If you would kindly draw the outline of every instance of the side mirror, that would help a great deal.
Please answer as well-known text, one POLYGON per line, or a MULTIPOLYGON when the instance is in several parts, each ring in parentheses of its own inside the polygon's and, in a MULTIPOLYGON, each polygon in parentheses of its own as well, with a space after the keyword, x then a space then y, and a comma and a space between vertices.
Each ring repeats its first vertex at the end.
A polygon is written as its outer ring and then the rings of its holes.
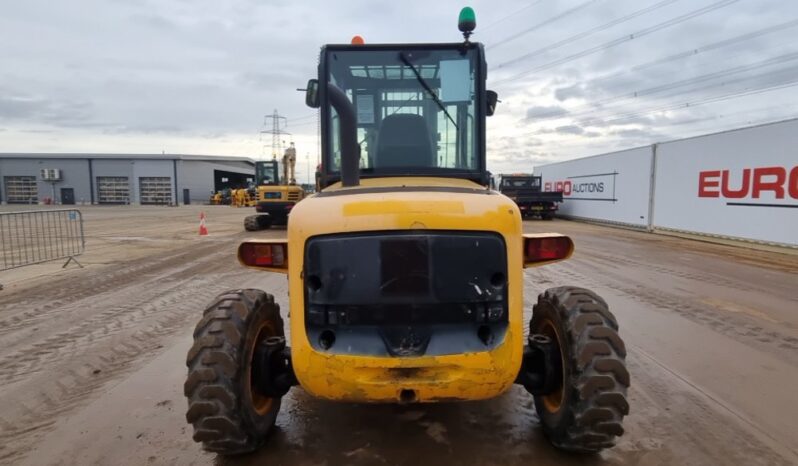
POLYGON ((487 116, 491 116, 494 114, 495 110, 498 100, 498 94, 494 91, 488 90, 486 91, 487 109, 487 116))
POLYGON ((319 83, 317 79, 310 79, 307 84, 306 89, 306 93, 305 97, 307 106, 313 108, 320 108, 319 95, 319 83))

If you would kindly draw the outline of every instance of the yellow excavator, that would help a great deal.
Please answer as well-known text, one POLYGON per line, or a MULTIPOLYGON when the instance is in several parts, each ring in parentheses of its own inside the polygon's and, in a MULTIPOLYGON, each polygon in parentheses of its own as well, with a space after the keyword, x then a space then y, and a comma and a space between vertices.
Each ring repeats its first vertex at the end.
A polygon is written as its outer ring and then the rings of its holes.
POLYGON ((232 189, 230 192, 230 198, 231 200, 230 205, 233 207, 254 207, 257 201, 255 197, 256 191, 254 187, 252 188, 244 188, 232 189))
MULTIPOLYGON (((362 40, 322 47, 317 78, 307 82, 306 104, 321 111, 321 191, 296 204, 290 215, 285 238, 252 238, 239 245, 238 260, 253 270, 286 274, 289 294, 279 298, 259 289, 235 289, 221 294, 200 313, 187 359, 188 375, 183 389, 188 400, 187 421, 193 425, 193 438, 209 450, 228 456, 253 451, 263 444, 273 430, 283 396, 295 385, 312 397, 343 402, 404 404, 479 400, 497 397, 518 383, 531 394, 543 432, 555 446, 570 451, 595 452, 612 446, 624 432, 622 421, 629 411, 627 392, 631 380, 625 362, 626 350, 607 302, 593 291, 574 286, 551 287, 535 298, 524 296, 525 283, 545 284, 543 271, 525 275, 524 269, 544 266, 569 258, 574 250, 572 239, 559 234, 524 234, 521 212, 515 202, 489 187, 490 175, 486 166, 486 118, 494 113, 498 94, 486 89, 487 65, 483 46, 468 39, 476 24, 473 10, 464 7, 459 23, 465 42, 412 44, 363 44, 362 40), (280 309, 277 301, 289 303, 291 313, 280 309)), ((321 419, 313 421, 319 429, 331 428, 321 419)), ((492 447, 501 439, 485 437, 492 447)), ((299 404, 308 397, 301 395, 291 401, 299 404)))
POLYGON ((255 207, 258 214, 245 217, 244 226, 247 231, 255 231, 267 229, 271 226, 287 226, 288 216, 295 205, 305 197, 305 193, 302 187, 297 185, 295 177, 296 150, 292 142, 279 161, 275 158, 270 161, 256 161, 256 184, 252 203, 255 207))

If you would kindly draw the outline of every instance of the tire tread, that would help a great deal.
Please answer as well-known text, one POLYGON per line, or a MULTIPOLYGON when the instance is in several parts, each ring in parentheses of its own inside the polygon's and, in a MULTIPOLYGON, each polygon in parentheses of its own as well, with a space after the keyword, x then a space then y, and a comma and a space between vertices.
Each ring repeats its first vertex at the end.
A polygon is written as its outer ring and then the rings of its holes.
POLYGON ((186 419, 194 427, 193 440, 202 443, 206 450, 226 455, 246 453, 254 450, 262 443, 274 424, 274 418, 279 407, 279 399, 274 400, 272 412, 263 416, 272 416, 262 425, 254 425, 245 414, 249 402, 242 386, 243 354, 248 354, 248 348, 244 348, 247 332, 256 314, 264 314, 263 318, 272 320, 275 328, 282 336, 283 329, 278 307, 271 296, 259 290, 241 289, 221 293, 204 312, 194 331, 194 342, 187 355, 188 376, 184 385, 184 393, 188 400, 186 419))
POLYGON ((615 445, 615 440, 624 433, 622 425, 623 417, 629 413, 629 405, 625 394, 631 381, 625 363, 626 349, 623 341, 618 334, 618 322, 603 299, 590 290, 576 287, 559 287, 547 290, 541 294, 533 310, 533 318, 529 328, 533 328, 537 317, 553 310, 562 324, 564 344, 570 345, 570 360, 563 361, 570 367, 570 379, 565 381, 566 399, 560 409, 564 409, 562 421, 566 427, 547 425, 545 408, 540 397, 536 397, 535 404, 542 422, 544 432, 554 445, 565 450, 583 452, 596 452, 615 445))

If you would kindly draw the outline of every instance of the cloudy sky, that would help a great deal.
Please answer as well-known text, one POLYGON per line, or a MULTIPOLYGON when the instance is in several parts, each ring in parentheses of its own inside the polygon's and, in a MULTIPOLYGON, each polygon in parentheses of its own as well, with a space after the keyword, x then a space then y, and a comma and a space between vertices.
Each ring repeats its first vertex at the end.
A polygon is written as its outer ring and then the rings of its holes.
MULTIPOLYGON (((316 156, 316 118, 296 89, 314 75, 320 44, 345 42, 358 33, 370 43, 460 41, 455 22, 462 2, 344 0, 340 1, 194 0, 29 0, 3 3, 0 18, 0 152, 195 153, 259 157, 269 153, 270 137, 261 137, 264 116, 277 110, 288 118, 288 128, 301 156, 297 172, 305 174, 305 157, 313 166, 316 156)), ((481 0, 472 2, 479 23, 474 38, 486 44, 490 69, 488 85, 500 93, 498 114, 489 120, 489 167, 493 172, 528 171, 537 164, 798 116, 798 2, 782 0, 481 0)))

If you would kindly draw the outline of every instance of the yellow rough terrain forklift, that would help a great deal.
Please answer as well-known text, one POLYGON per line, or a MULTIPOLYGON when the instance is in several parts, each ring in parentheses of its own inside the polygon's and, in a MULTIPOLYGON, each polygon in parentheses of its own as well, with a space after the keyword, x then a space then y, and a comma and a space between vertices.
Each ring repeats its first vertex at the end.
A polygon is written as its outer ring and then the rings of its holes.
POLYGON ((249 191, 256 210, 259 214, 245 217, 244 226, 247 231, 254 231, 266 229, 273 225, 278 226, 283 226, 287 224, 289 214, 295 205, 306 196, 302 187, 297 185, 294 175, 296 157, 293 142, 283 156, 281 163, 276 160, 256 162, 256 183, 254 188, 249 191), (282 178, 279 172, 282 165, 282 178))
POLYGON ((505 393, 515 382, 532 394, 543 430, 555 447, 591 453, 611 446, 623 432, 622 419, 628 413, 627 390, 630 381, 617 322, 603 298, 583 288, 565 286, 546 290, 533 306, 528 337, 524 337, 524 268, 541 266, 569 258, 574 248, 570 238, 557 234, 523 234, 521 213, 513 201, 490 188, 485 153, 485 117, 493 114, 498 96, 485 88, 487 68, 482 45, 468 40, 476 24, 472 9, 461 11, 459 26, 465 37, 464 43, 438 44, 329 45, 322 48, 317 78, 307 83, 306 102, 321 112, 322 152, 321 191, 293 207, 285 239, 248 240, 239 246, 238 259, 252 269, 287 274, 289 286, 290 322, 287 329, 273 295, 253 288, 222 293, 206 309, 194 332, 194 343, 187 356, 188 376, 184 387, 188 402, 187 420, 194 428, 193 438, 209 450, 228 456, 252 451, 263 444, 275 424, 282 397, 296 384, 313 396, 331 400, 368 403, 418 403, 488 399, 505 393))

